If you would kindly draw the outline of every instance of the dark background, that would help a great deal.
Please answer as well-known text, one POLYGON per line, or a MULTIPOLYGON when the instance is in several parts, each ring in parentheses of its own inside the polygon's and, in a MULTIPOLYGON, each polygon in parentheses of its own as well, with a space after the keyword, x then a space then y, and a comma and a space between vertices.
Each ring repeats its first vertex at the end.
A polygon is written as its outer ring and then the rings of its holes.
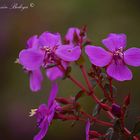
MULTIPOLYGON (((19 4, 29 5, 31 3, 35 4, 34 8, 29 8, 23 11, 11 9, 0 9, 0 75, 0 125, 0 140, 31 140, 38 131, 36 128, 36 123, 34 118, 29 118, 28 116, 31 108, 37 108, 39 104, 47 102, 48 94, 51 87, 49 82, 46 77, 43 83, 43 90, 37 93, 31 93, 28 82, 28 77, 19 65, 14 63, 14 62, 18 56, 19 51, 25 47, 27 39, 34 34, 40 34, 45 31, 58 32, 65 34, 68 28, 73 26, 80 27, 86 24, 88 27, 88 37, 93 40, 93 45, 101 45, 101 40, 107 36, 107 34, 112 32, 119 33, 126 33, 128 37, 128 43, 127 47, 140 47, 140 0, 28 0, 0 0, 0 6, 5 5, 9 6, 15 2, 19 4)), ((124 97, 131 91, 131 104, 129 110, 128 118, 126 121, 126 125, 131 130, 136 120, 136 116, 140 116, 140 68, 131 68, 133 71, 133 80, 128 82, 118 83, 114 81, 114 85, 117 86, 118 90, 117 98, 120 104, 122 103, 124 97)), ((46 139, 51 140, 61 139, 62 140, 76 140, 78 139, 85 140, 85 125, 80 122, 76 124, 72 129, 71 126, 71 122, 54 121, 48 132, 46 139)), ((71 96, 78 92, 77 88, 68 80, 62 82, 58 81, 60 87, 59 96, 71 96)), ((81 102, 86 110, 90 112, 94 107, 91 99, 86 97, 81 99, 81 102)), ((73 75, 77 76, 82 82, 82 78, 76 67, 73 71, 73 75)), ((96 95, 100 94, 100 90, 97 89, 96 95)), ((102 131, 104 129, 98 128, 102 131)))

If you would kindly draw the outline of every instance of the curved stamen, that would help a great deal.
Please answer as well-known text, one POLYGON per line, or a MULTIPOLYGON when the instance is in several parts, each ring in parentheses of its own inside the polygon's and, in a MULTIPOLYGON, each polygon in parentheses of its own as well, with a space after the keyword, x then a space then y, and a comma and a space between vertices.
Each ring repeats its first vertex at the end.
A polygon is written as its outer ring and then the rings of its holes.
POLYGON ((123 59, 124 54, 123 53, 123 48, 121 47, 113 53, 114 59, 123 59))

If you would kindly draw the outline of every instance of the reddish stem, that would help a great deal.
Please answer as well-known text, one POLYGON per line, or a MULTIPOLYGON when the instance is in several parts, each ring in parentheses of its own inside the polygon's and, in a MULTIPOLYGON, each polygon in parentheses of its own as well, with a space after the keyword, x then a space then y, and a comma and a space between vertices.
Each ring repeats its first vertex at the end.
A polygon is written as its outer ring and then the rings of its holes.
MULTIPOLYGON (((108 105, 101 103, 99 99, 93 94, 93 91, 92 86, 88 78, 85 68, 81 65, 80 67, 84 78, 91 93, 92 94, 89 94, 84 86, 78 81, 73 77, 69 75, 68 78, 72 81, 81 89, 88 95, 90 95, 96 102, 96 103, 100 104, 102 108, 109 110, 109 111, 106 111, 108 116, 113 119, 115 118, 110 111, 111 110, 111 106, 110 108, 108 105)), ((99 80, 97 78, 96 81, 97 82, 99 86, 102 90, 105 96, 106 97, 107 97, 109 101, 113 102, 112 97, 113 97, 112 86, 112 79, 109 79, 110 85, 110 89, 111 99, 108 94, 107 92, 106 94, 106 91, 99 80)), ((113 126, 113 124, 111 123, 100 120, 99 120, 88 114, 84 112, 81 112, 81 113, 89 118, 94 121, 104 126, 114 127, 113 126)), ((80 118, 77 116, 67 116, 60 114, 62 115, 56 116, 59 118, 65 120, 80 120, 85 121, 84 119, 80 118)), ((124 130, 124 134, 127 136, 131 135, 131 133, 128 129, 124 127, 124 124, 122 124, 123 130, 124 130)), ((61 64, 60 69, 63 71, 65 71, 64 67, 61 64)), ((140 140, 135 136, 133 136, 133 139, 136 140, 140 140)))
POLYGON ((111 123, 100 120, 94 117, 89 114, 85 113, 87 112, 81 111, 80 111, 82 115, 83 115, 87 118, 91 119, 91 120, 96 122, 103 126, 113 127, 113 124, 111 123))
POLYGON ((98 103, 103 109, 108 110, 110 111, 111 109, 111 107, 104 103, 101 103, 99 99, 93 94, 91 94, 92 99, 96 101, 96 103, 98 103))
MULTIPOLYGON (((124 129, 128 136, 132 134, 131 133, 127 128, 124 128, 124 129)), ((135 140, 139 140, 139 138, 135 136, 133 136, 133 139, 135 140)))
MULTIPOLYGON (((68 75, 68 78, 81 89, 83 89, 81 90, 88 94, 87 90, 86 89, 80 82, 70 75, 68 75)), ((64 67, 60 64, 61 65, 58 65, 61 71, 62 70, 64 73, 65 71, 64 67)))
POLYGON ((86 91, 85 87, 78 81, 76 79, 69 75, 70 76, 68 76, 70 80, 74 83, 81 89, 87 94, 85 95, 91 96, 93 100, 97 103, 103 108, 106 110, 111 110, 111 109, 107 104, 101 103, 99 99, 91 92, 90 94, 86 91))
POLYGON ((70 75, 69 74, 68 78, 81 89, 83 89, 81 90, 88 94, 87 90, 86 89, 80 82, 70 75))
POLYGON ((110 77, 108 77, 109 81, 110 91, 110 95, 112 99, 113 97, 113 93, 112 82, 112 78, 110 77))
MULTIPOLYGON (((124 133, 127 137, 131 135, 131 132, 125 127, 123 127, 124 133)), ((115 118, 111 112, 110 111, 106 111, 107 116, 112 119, 116 119, 115 118)), ((134 140, 138 140, 140 139, 135 136, 133 136, 133 138, 134 140)))
POLYGON ((89 89, 89 91, 94 92, 92 86, 91 82, 90 82, 85 69, 83 65, 80 65, 80 68, 81 70, 86 83, 89 89))
POLYGON ((101 103, 99 99, 93 94, 93 92, 92 90, 90 94, 89 94, 86 89, 80 82, 70 75, 69 74, 68 78, 81 89, 83 90, 81 91, 83 91, 87 94, 85 95, 91 96, 94 101, 100 105, 102 105, 100 106, 107 110, 111 110, 111 109, 108 105, 101 103))
POLYGON ((88 95, 91 96, 93 100, 96 100, 94 101, 102 106, 100 107, 103 107, 105 109, 110 110, 110 107, 108 105, 101 103, 99 99, 94 95, 94 91, 92 87, 91 82, 90 82, 85 69, 83 65, 80 65, 80 68, 82 72, 84 78, 86 82, 90 92, 92 92, 88 95))
POLYGON ((112 98, 110 98, 109 94, 108 94, 103 86, 99 80, 95 78, 96 81, 98 85, 102 90, 104 94, 105 97, 111 102, 113 102, 112 98))
MULTIPOLYGON (((69 115, 57 114, 55 114, 55 119, 60 119, 64 121, 69 120, 78 120, 86 122, 87 121, 83 118, 78 117, 80 116, 69 115)), ((112 127, 112 123, 107 122, 100 120, 97 119, 88 114, 84 113, 86 112, 81 112, 81 114, 83 114, 86 118, 90 118, 91 120, 96 122, 103 126, 107 126, 112 127)))
POLYGON ((78 120, 86 122, 86 120, 82 118, 81 118, 78 116, 70 115, 66 115, 68 116, 61 114, 55 114, 55 119, 60 119, 64 121, 69 120, 78 120))
POLYGON ((96 131, 90 131, 89 134, 94 136, 95 137, 99 137, 104 135, 96 131))

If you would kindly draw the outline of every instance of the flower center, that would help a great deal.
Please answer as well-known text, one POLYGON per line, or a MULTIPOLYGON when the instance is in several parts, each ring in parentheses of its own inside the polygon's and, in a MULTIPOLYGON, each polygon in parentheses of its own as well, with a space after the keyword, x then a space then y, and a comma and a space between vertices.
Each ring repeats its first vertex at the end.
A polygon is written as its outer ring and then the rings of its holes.
POLYGON ((69 53, 73 51, 71 50, 70 48, 68 51, 69 53))
POLYGON ((43 48, 43 52, 44 50, 46 54, 51 54, 52 52, 51 48, 47 46, 44 46, 43 48))
POLYGON ((44 53, 45 51, 44 58, 44 67, 47 68, 52 67, 56 65, 57 58, 55 54, 55 50, 58 48, 54 46, 53 48, 47 47, 49 46, 44 46, 43 49, 44 53))
POLYGON ((123 48, 121 47, 113 53, 114 60, 115 59, 123 59, 124 54, 123 53, 123 48))

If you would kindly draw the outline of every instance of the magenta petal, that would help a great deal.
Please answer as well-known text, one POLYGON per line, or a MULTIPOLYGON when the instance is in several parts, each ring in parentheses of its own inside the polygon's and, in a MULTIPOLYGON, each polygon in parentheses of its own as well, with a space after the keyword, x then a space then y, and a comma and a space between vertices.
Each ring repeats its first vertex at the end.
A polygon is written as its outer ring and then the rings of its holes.
POLYGON ((74 47, 70 45, 63 45, 56 50, 56 55, 60 58, 65 61, 69 61, 69 62, 78 60, 81 54, 81 48, 78 46, 74 47))
POLYGON ((43 118, 41 117, 44 116, 47 114, 48 110, 48 108, 46 104, 41 104, 37 110, 36 113, 37 122, 41 122, 39 121, 43 118))
POLYGON ((131 80, 132 78, 132 73, 130 69, 125 65, 124 65, 122 61, 122 63, 118 63, 112 62, 107 68, 107 72, 109 76, 119 81, 131 80))
POLYGON ((50 105, 50 111, 49 109, 50 113, 47 119, 49 124, 50 125, 54 117, 55 112, 57 105, 56 101, 54 101, 52 105, 51 107, 50 105))
POLYGON ((41 88, 41 86, 43 78, 42 74, 40 70, 41 69, 39 69, 32 71, 30 74, 30 89, 33 91, 39 91, 41 88))
POLYGON ((113 52, 118 49, 121 48, 125 48, 126 46, 127 38, 125 34, 118 34, 110 33, 112 34, 108 34, 110 35, 105 39, 102 40, 102 42, 109 50, 113 52))
POLYGON ((59 78, 63 77, 63 72, 56 66, 51 68, 50 68, 46 70, 46 74, 49 79, 53 81, 59 78))
POLYGON ((86 45, 85 51, 89 58, 92 64, 96 65, 97 66, 103 67, 107 65, 111 62, 112 56, 111 54, 102 48, 101 47, 88 45, 87 47, 86 45))
POLYGON ((26 49, 28 50, 22 50, 19 55, 19 60, 21 65, 22 64, 26 69, 30 70, 34 70, 38 68, 42 65, 43 59, 43 55, 39 52, 36 50, 30 49, 26 49))
POLYGON ((53 103, 58 92, 58 86, 55 82, 54 84, 53 82, 51 92, 50 91, 50 96, 48 102, 48 108, 50 108, 53 103))
POLYGON ((48 130, 49 125, 46 119, 46 122, 44 122, 42 127, 37 135, 36 134, 33 140, 42 140, 45 136, 48 130))
POLYGON ((61 63, 64 69, 66 70, 69 64, 70 63, 62 60, 61 59, 61 63))
POLYGON ((80 29, 79 29, 75 27, 70 27, 72 28, 69 28, 67 33, 66 34, 65 39, 71 42, 72 42, 74 37, 74 33, 78 34, 76 35, 80 37, 79 34, 80 36, 80 29))
POLYGON ((126 64, 133 66, 140 66, 140 48, 131 48, 127 50, 124 52, 124 60, 126 64))
POLYGON ((38 40, 37 35, 30 37, 27 42, 27 48, 38 48, 38 40))
POLYGON ((52 48, 57 46, 61 45, 61 37, 59 33, 55 33, 53 34, 49 32, 45 32, 40 35, 39 40, 40 46, 44 47, 44 46, 52 48))

